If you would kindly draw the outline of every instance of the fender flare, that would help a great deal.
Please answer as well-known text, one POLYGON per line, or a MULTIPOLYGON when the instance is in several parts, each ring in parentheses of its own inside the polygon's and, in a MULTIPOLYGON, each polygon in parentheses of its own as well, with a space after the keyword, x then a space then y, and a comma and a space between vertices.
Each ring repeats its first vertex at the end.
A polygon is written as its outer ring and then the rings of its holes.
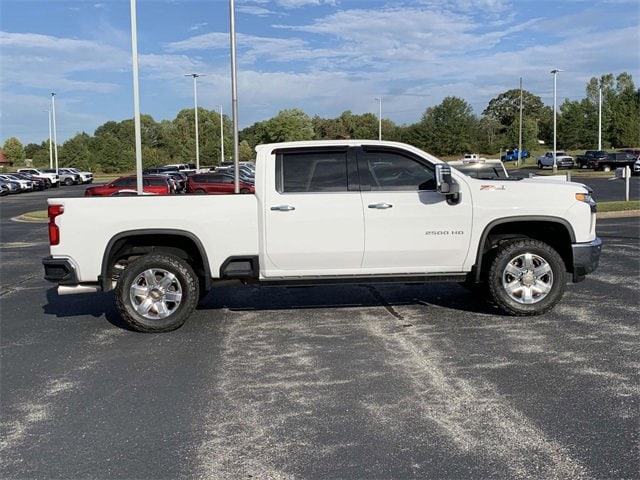
POLYGON ((113 249, 117 242, 128 237, 139 236, 165 236, 167 235, 185 237, 194 243, 203 261, 202 270, 203 268, 205 279, 205 287, 209 288, 211 284, 211 274, 207 252, 199 238, 191 232, 178 229, 137 229, 120 232, 112 237, 107 244, 103 254, 101 266, 101 275, 99 279, 103 291, 107 291, 111 290, 111 276, 109 270, 109 259, 113 249))
POLYGON ((483 254, 489 234, 495 226, 512 223, 533 222, 542 222, 560 224, 565 228, 569 235, 571 243, 575 243, 576 239, 574 230, 570 223, 564 218, 552 216, 537 216, 513 216, 496 219, 488 223, 483 230, 476 252, 475 272, 473 277, 475 282, 480 282, 482 270, 482 266, 483 254))

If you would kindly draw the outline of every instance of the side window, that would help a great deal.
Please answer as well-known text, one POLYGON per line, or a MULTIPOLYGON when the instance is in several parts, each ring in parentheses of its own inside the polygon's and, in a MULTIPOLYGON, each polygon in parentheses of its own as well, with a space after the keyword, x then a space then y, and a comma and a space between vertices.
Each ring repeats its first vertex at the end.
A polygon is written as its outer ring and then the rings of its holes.
POLYGON ((364 156, 358 158, 358 166, 362 185, 364 189, 368 183, 371 190, 395 190, 406 191, 435 190, 435 176, 433 166, 419 161, 400 152, 367 150, 364 156))
POLYGON ((281 193, 308 192, 344 192, 348 191, 347 155, 345 151, 326 151, 324 152, 285 152, 278 155, 276 166, 277 189, 281 193))
POLYGON ((134 185, 138 184, 137 183, 135 178, 132 179, 128 178, 123 178, 114 182, 113 185, 117 187, 128 187, 134 185))

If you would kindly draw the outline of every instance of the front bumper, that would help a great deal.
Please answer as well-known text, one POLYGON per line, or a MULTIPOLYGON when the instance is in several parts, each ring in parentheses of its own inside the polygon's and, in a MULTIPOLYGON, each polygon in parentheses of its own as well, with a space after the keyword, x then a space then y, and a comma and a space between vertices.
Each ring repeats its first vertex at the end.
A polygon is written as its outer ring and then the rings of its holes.
POLYGON ((583 280, 587 274, 592 272, 598 267, 602 246, 602 241, 600 238, 596 237, 592 242, 572 244, 573 262, 573 282, 579 282, 583 280))

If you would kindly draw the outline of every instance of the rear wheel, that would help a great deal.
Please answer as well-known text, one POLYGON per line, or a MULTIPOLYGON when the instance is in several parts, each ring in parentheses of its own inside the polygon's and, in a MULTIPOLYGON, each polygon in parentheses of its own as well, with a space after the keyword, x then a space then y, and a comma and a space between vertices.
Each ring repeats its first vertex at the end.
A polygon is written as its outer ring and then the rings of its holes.
POLYGON ((206 193, 207 192, 203 189, 196 189, 194 193, 200 195, 202 195, 206 193))
POLYGON ((543 167, 542 162, 538 161, 538 165, 537 163, 539 169, 542 169, 543 167))
POLYGON ((64 183, 66 186, 70 186, 74 183, 72 179, 68 178, 67 177, 64 181, 64 183))
POLYGON ((130 263, 120 277, 116 291, 117 307, 122 317, 133 329, 143 332, 164 332, 174 330, 181 327, 196 307, 199 297, 199 281, 192 268, 184 259, 168 254, 147 254, 130 263))
POLYGON ((505 244, 499 247, 492 262, 488 277, 489 290, 493 301, 504 311, 509 314, 519 316, 528 316, 541 314, 553 308, 563 295, 566 283, 566 270, 564 262, 560 256, 552 247, 540 241, 531 239, 520 239, 505 244))
POLYGON ((610 172, 611 170, 611 166, 609 165, 604 165, 603 167, 603 171, 606 172, 610 172))

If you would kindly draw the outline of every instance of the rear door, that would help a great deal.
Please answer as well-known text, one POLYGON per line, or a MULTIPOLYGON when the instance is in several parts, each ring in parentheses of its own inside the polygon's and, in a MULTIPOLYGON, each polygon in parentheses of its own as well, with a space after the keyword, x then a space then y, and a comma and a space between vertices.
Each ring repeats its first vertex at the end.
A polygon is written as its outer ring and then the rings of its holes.
POLYGON ((347 148, 314 148, 283 149, 275 152, 265 175, 265 197, 263 201, 263 223, 261 227, 263 251, 262 274, 267 277, 302 275, 324 276, 356 274, 361 268, 364 245, 364 224, 362 206, 357 183, 357 171, 354 158, 347 148))

